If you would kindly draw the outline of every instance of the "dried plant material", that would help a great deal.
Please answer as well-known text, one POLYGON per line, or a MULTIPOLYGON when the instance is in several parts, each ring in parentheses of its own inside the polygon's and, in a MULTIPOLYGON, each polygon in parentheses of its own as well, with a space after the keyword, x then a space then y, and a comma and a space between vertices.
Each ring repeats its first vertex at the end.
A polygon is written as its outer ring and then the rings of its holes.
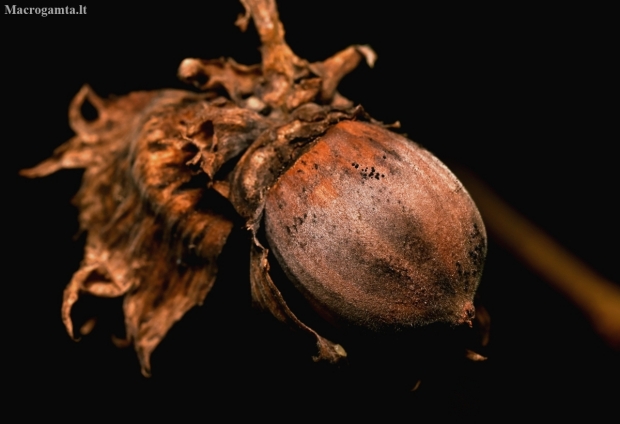
POLYGON ((211 90, 223 87, 236 102, 240 102, 244 96, 248 95, 254 92, 256 85, 260 83, 262 76, 259 65, 251 66, 240 65, 231 59, 204 60, 187 58, 179 65, 178 75, 181 80, 192 84, 202 90, 211 90))
POLYGON ((181 91, 165 90, 147 93, 134 93, 116 100, 104 101, 97 98, 88 87, 84 87, 71 105, 70 118, 77 135, 56 151, 54 157, 23 173, 28 176, 42 176, 64 167, 86 167, 83 183, 75 201, 80 210, 80 225, 88 234, 83 262, 65 291, 62 312, 63 320, 70 335, 75 336, 70 311, 83 293, 105 298, 123 296, 127 335, 134 341, 145 375, 150 372, 150 354, 173 324, 193 306, 202 302, 216 278, 217 259, 232 227, 231 208, 221 194, 209 187, 221 165, 244 149, 260 129, 260 117, 249 111, 234 107, 226 101, 207 102, 205 96, 181 91), (100 115, 91 123, 86 122, 79 113, 82 102, 89 98, 100 115))
POLYGON ((255 303, 272 314, 277 319, 295 329, 300 330, 309 334, 315 338, 318 350, 318 355, 312 358, 316 361, 325 360, 335 363, 348 356, 343 347, 328 340, 322 337, 314 330, 306 325, 298 319, 288 306, 282 295, 272 280, 269 273, 269 263, 267 258, 268 250, 262 247, 259 243, 255 243, 252 249, 251 256, 251 283, 252 297, 255 303))
POLYGON ((470 360, 475 362, 479 362, 487 360, 487 358, 475 352, 470 350, 466 350, 466 358, 470 360))
POLYGON ((75 200, 80 210, 80 226, 88 234, 83 262, 65 290, 61 315, 70 335, 75 336, 71 310, 84 294, 102 297, 122 297, 128 339, 132 340, 146 376, 150 373, 150 356, 172 325, 194 306, 201 304, 216 279, 218 258, 236 221, 243 221, 251 236, 250 288, 254 302, 290 327, 313 338, 318 350, 315 359, 336 363, 348 355, 341 345, 326 339, 297 316, 271 274, 273 257, 318 314, 337 327, 358 326, 374 331, 399 331, 434 323, 471 326, 474 313, 473 300, 486 254, 486 235, 478 211, 460 183, 436 158, 410 141, 391 132, 337 92, 338 82, 364 59, 371 67, 377 58, 369 46, 350 46, 325 61, 311 64, 295 55, 284 40, 284 31, 273 0, 241 0, 247 11, 236 23, 244 30, 252 17, 262 42, 262 65, 246 66, 229 59, 186 59, 179 65, 178 76, 205 93, 171 90, 132 93, 115 99, 100 99, 87 85, 77 94, 69 109, 70 125, 77 134, 54 152, 54 156, 22 174, 29 177, 44 176, 63 168, 85 168, 82 186, 75 200), (99 116, 90 122, 79 111, 86 100, 96 108, 99 116))

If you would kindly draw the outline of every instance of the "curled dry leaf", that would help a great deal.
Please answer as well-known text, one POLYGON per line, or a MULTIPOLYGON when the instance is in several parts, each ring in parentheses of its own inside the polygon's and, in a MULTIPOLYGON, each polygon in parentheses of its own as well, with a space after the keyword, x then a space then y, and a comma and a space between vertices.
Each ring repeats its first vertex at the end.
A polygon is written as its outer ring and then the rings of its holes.
POLYGON ((51 158, 22 174, 29 177, 42 177, 63 168, 85 168, 83 182, 75 201, 80 211, 80 227, 88 233, 83 262, 65 290, 61 315, 71 337, 75 335, 70 311, 84 294, 102 297, 122 297, 127 335, 133 341, 145 375, 150 373, 150 355, 173 324, 195 305, 201 304, 216 279, 218 258, 236 221, 242 220, 251 234, 251 292, 255 303, 289 326, 315 339, 318 359, 335 363, 348 355, 342 346, 326 339, 296 316, 269 273, 273 257, 318 314, 337 327, 360 326, 376 331, 412 328, 438 322, 454 326, 471 324, 474 313, 473 301, 486 251, 486 237, 480 215, 460 183, 436 158, 410 141, 391 132, 335 91, 340 80, 364 59, 371 67, 377 57, 369 46, 351 46, 324 61, 310 64, 296 56, 284 41, 284 31, 273 0, 242 0, 247 12, 237 22, 244 29, 251 15, 262 41, 262 65, 245 66, 228 59, 209 60, 185 59, 179 67, 179 77, 205 91, 201 93, 176 90, 140 92, 103 100, 85 85, 75 97, 69 109, 70 124, 76 135, 56 150, 51 158), (86 100, 96 108, 99 116, 90 122, 79 111, 86 100))
POLYGON ((123 305, 128 336, 133 339, 145 373, 150 371, 149 356, 171 326, 193 306, 202 302, 215 280, 217 259, 233 226, 232 209, 225 198, 227 190, 218 189, 216 174, 224 163, 244 150, 265 127, 264 119, 255 113, 235 106, 223 99, 207 100, 208 96, 173 90, 133 94, 109 101, 99 99, 85 86, 70 107, 71 124, 78 134, 56 151, 54 157, 23 173, 28 176, 44 176, 61 168, 86 167, 82 186, 74 201, 80 209, 80 225, 88 234, 83 263, 65 290, 62 314, 67 329, 73 337, 71 308, 83 293, 103 297, 125 296, 123 305), (92 123, 84 122, 79 113, 82 102, 88 98, 97 109, 99 117, 92 123))

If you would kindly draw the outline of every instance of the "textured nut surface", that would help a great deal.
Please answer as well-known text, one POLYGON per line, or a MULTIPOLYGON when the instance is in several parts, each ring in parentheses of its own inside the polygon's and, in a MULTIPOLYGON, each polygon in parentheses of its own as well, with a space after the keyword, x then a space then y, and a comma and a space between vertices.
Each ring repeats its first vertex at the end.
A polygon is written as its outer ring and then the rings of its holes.
POLYGON ((265 209, 265 230, 269 245, 288 277, 323 317, 336 325, 353 325, 376 330, 414 327, 439 322, 457 325, 470 322, 474 314, 473 299, 481 274, 486 251, 486 235, 483 223, 475 205, 457 178, 433 155, 409 140, 373 124, 354 121, 343 121, 332 127, 309 148, 279 179, 267 194, 265 209))

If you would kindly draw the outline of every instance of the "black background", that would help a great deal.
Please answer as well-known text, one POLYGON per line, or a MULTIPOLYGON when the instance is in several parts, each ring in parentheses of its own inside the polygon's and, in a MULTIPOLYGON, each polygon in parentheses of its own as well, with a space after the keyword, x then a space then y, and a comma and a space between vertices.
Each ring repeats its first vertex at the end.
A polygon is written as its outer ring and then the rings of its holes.
MULTIPOLYGON (((39 181, 18 177, 17 170, 35 165, 71 136, 66 110, 74 94, 87 82, 102 96, 170 87, 188 88, 176 79, 176 68, 184 57, 214 58, 228 55, 245 64, 259 63, 258 38, 252 26, 243 34, 232 24, 243 7, 232 0, 140 9, 88 5, 87 16, 2 16, 4 116, 3 159, 8 171, 4 181, 8 255, 4 255, 5 350, 10 351, 13 394, 38 399, 53 393, 65 398, 60 407, 131 404, 138 411, 179 404, 180 397, 199 400, 203 414, 218 395, 243 400, 260 395, 275 398, 263 410, 278 410, 278 397, 352 393, 356 390, 295 352, 295 343, 281 342, 288 336, 250 309, 243 234, 224 254, 234 270, 224 271, 204 307, 190 312, 172 331, 153 356, 153 378, 143 379, 133 349, 117 350, 102 329, 76 344, 68 338, 60 320, 61 292, 81 260, 84 237, 78 236, 77 211, 69 202, 79 186, 80 171, 63 171, 39 181)), ((436 154, 443 161, 470 169, 520 212, 610 280, 618 282, 617 158, 612 145, 617 143, 617 75, 610 26, 604 10, 513 8, 478 8, 470 5, 425 7, 384 0, 369 8, 356 1, 281 2, 279 6, 289 45, 299 56, 317 62, 352 44, 371 44, 379 58, 373 70, 363 65, 343 80, 339 91, 364 107, 374 118, 388 122, 399 120, 408 136, 436 154)), ((582 314, 492 239, 481 289, 494 322, 488 363, 452 368, 402 400, 415 411, 454 411, 467 416, 503 416, 515 411, 569 412, 578 409, 596 413, 609 407, 618 394, 618 357, 596 337, 582 314)), ((363 388, 366 394, 389 391, 387 387, 363 388)))

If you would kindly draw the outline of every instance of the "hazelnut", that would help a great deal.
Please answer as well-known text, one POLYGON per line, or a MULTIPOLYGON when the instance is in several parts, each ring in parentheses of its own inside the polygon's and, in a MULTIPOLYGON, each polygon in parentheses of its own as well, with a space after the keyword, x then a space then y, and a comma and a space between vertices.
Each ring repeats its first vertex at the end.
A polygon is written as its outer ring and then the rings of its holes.
POLYGON ((474 315, 473 298, 481 275, 486 249, 486 237, 483 222, 473 202, 459 181, 436 157, 406 138, 373 124, 354 121, 342 121, 328 129, 326 133, 311 144, 292 166, 283 173, 266 195, 264 224, 268 244, 287 276, 321 316, 336 326, 355 326, 379 331, 416 327, 438 322, 454 325, 470 323, 474 315))

